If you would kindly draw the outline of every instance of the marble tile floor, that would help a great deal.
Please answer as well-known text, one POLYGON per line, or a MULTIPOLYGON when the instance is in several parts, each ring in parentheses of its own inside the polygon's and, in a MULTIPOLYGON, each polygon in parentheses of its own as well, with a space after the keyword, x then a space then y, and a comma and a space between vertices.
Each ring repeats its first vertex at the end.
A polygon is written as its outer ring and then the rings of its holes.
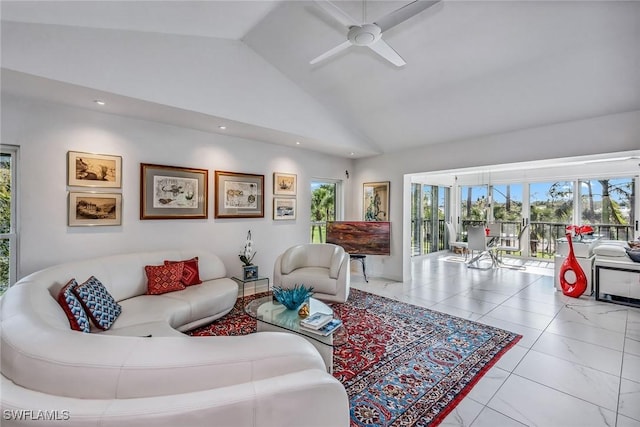
POLYGON ((567 297, 554 289, 553 263, 527 261, 525 271, 506 268, 484 270, 470 269, 447 251, 415 258, 412 262, 412 280, 408 282, 392 282, 370 277, 367 284, 357 270, 352 271, 352 287, 519 333, 524 337, 494 365, 440 425, 447 426, 494 427, 521 426, 559 427, 580 426, 640 427, 640 309, 615 304, 596 302, 594 298, 585 295, 578 299, 567 297))

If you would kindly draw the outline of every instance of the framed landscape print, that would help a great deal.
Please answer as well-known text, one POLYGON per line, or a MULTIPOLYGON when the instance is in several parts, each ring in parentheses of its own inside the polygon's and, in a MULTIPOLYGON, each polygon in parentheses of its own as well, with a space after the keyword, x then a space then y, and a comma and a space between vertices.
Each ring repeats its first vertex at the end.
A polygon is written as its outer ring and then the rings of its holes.
POLYGON ((77 192, 76 192, 69 192, 68 221, 68 226, 108 226, 121 225, 122 217, 122 195, 118 193, 77 192))
POLYGON ((295 174, 291 174, 276 172, 274 172, 273 182, 274 184, 273 194, 276 195, 291 196, 295 196, 297 191, 297 177, 295 174))
POLYGON ((297 212, 296 211, 296 198, 280 198, 274 197, 273 202, 273 220, 295 220, 297 212))
POLYGON ((112 188, 121 188, 122 178, 122 157, 113 155, 95 154, 72 151, 68 151, 68 174, 67 183, 70 186, 87 187, 112 188))
POLYGON ((220 171, 215 171, 215 218, 264 218, 264 175, 248 174, 220 171))
POLYGON ((389 221, 389 204, 390 184, 389 180, 384 182, 369 182, 363 184, 363 217, 365 221, 389 221))
POLYGON ((208 214, 208 170, 202 169, 146 164, 141 164, 141 186, 140 219, 206 219, 208 214))

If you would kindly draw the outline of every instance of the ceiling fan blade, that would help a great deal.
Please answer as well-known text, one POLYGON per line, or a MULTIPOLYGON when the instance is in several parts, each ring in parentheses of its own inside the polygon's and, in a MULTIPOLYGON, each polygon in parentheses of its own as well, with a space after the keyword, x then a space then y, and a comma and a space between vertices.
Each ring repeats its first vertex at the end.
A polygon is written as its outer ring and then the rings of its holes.
POLYGON ((319 62, 336 54, 343 50, 344 50, 351 46, 353 44, 348 40, 333 48, 317 57, 310 61, 310 64, 314 64, 319 62))
POLYGON ((402 57, 390 46, 382 39, 379 40, 367 46, 381 56, 390 62, 399 67, 406 65, 406 63, 402 57))
POLYGON ((327 0, 314 0, 314 3, 341 24, 347 28, 356 25, 356 26, 362 24, 356 20, 341 9, 331 2, 327 0))
POLYGON ((390 13, 376 21, 375 24, 379 26, 383 32, 401 23, 428 8, 440 2, 442 0, 416 0, 390 13))

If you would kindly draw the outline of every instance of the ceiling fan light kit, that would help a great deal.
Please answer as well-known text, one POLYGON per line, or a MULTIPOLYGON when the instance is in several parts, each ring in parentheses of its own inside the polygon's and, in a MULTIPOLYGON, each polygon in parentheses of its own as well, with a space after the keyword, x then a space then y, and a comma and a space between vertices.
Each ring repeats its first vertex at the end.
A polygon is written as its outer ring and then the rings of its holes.
POLYGON ((347 41, 342 43, 310 61, 310 64, 315 64, 329 58, 353 45, 367 47, 391 63, 399 67, 407 64, 398 53, 382 39, 383 32, 401 23, 424 10, 441 1, 439 0, 416 0, 380 18, 377 22, 361 24, 331 2, 327 0, 317 0, 313 2, 339 23, 348 28, 347 41))

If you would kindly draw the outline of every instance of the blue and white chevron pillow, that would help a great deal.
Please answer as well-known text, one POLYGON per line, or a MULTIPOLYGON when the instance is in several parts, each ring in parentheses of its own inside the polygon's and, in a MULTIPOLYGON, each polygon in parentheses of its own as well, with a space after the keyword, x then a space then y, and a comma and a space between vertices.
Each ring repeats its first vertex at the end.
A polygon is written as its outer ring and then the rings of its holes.
POLYGON ((100 281, 93 275, 86 281, 72 290, 81 302, 87 314, 96 327, 105 330, 109 329, 121 313, 121 306, 115 300, 100 281))

